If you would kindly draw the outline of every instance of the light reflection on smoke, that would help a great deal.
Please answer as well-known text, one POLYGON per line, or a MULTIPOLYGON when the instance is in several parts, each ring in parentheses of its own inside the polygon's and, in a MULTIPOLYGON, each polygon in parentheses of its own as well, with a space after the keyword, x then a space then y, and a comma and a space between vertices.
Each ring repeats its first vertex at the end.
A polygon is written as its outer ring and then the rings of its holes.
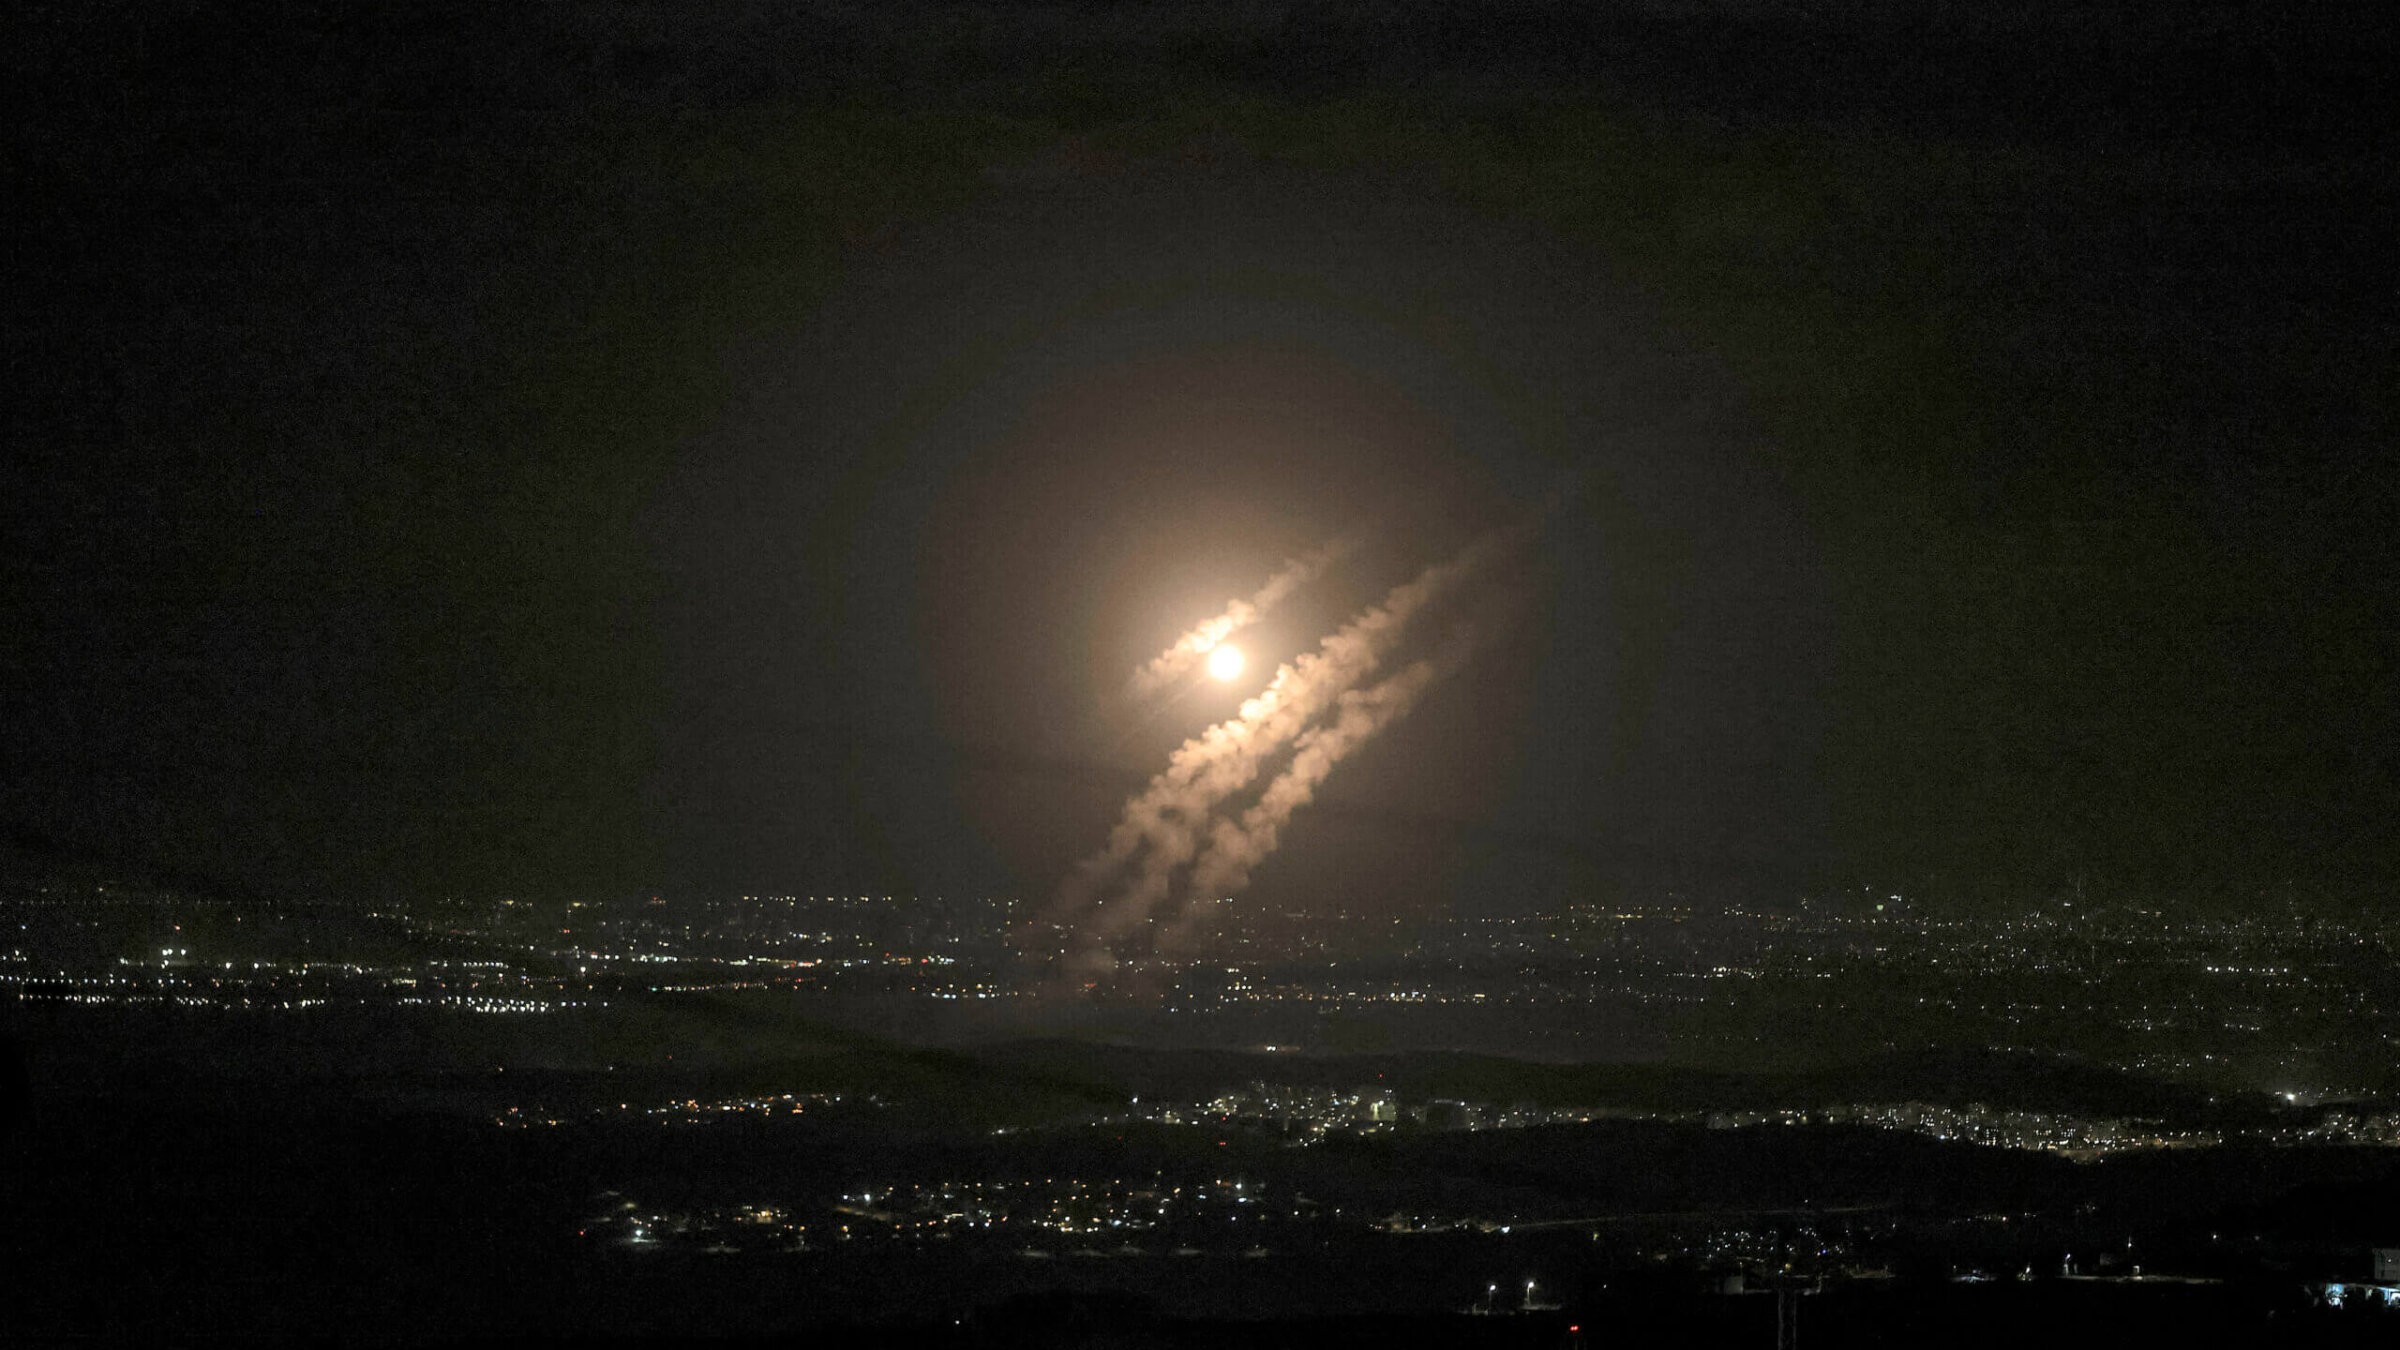
POLYGON ((1232 600, 1223 613, 1193 628, 1131 677, 1127 692, 1129 697, 1146 699, 1193 672, 1203 658, 1226 638, 1266 616, 1283 601, 1355 550, 1358 540, 1344 537, 1291 562, 1267 580, 1251 598, 1232 600))

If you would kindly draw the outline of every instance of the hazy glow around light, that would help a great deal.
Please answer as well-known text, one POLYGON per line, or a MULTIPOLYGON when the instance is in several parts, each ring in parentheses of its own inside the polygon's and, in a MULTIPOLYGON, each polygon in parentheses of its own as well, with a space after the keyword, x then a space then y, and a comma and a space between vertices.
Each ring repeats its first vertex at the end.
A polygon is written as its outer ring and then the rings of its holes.
POLYGON ((1206 667, 1209 674, 1219 681, 1231 681, 1240 675, 1245 665, 1245 659, 1239 648, 1226 644, 1219 644, 1208 653, 1206 667))

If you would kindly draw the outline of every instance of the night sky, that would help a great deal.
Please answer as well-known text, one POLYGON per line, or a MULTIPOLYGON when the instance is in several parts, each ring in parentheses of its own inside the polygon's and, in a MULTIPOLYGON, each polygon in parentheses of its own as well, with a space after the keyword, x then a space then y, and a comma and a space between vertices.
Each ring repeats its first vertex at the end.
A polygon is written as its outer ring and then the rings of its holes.
POLYGON ((1108 703, 1135 666, 1295 556, 1351 533, 1362 547, 1242 639, 1256 661, 1289 658, 1419 569, 1557 498, 1538 535, 1475 603, 1518 614, 1408 719, 1343 766, 1255 883, 1258 903, 1498 911, 1621 892, 1770 897, 1872 883, 1970 904, 2088 887, 2173 904, 2240 905, 2264 893, 2388 905, 2396 832, 2395 194, 2389 135, 2364 113, 2382 76, 2337 12, 2290 30, 2238 6, 2190 31, 2138 10, 2087 24, 2033 4, 1981 25, 1857 7, 1795 31, 1755 10, 1610 10, 1579 25, 1518 5, 1466 30, 1421 10, 1373 33, 1325 17, 1054 28, 971 7, 875 21, 731 6, 709 18, 432 7, 400 21, 305 5, 235 22, 198 6, 14 20, 6 434, 0 817, 22 848, 274 894, 604 894, 674 889, 1046 895, 1172 748, 1258 687, 1203 688, 1147 723, 1108 703))

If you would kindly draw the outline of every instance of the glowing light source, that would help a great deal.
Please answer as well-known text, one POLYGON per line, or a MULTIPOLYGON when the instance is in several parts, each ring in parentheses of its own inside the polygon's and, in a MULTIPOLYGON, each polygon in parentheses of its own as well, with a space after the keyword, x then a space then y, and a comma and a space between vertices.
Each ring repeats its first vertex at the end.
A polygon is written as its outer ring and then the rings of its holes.
POLYGON ((1227 644, 1220 644, 1209 651, 1206 662, 1206 669, 1212 677, 1222 682, 1229 682, 1240 675, 1245 665, 1244 655, 1237 647, 1227 644))

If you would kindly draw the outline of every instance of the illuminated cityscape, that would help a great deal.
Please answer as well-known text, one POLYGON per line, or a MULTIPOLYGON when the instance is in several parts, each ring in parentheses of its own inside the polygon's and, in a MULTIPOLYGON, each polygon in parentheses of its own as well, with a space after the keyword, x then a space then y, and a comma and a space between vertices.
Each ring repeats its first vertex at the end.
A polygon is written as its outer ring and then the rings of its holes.
MULTIPOLYGON (((2152 909, 2044 902, 2013 916, 1932 918, 1907 902, 1797 901, 1787 908, 1612 905, 1421 927, 1403 943, 1340 947, 1343 920, 1297 914, 1253 922, 1182 964, 1145 1024, 1170 1041, 1317 1054, 1371 1048, 1380 1032, 1343 1042, 1346 1018, 1385 1019, 1396 1044, 1473 1050, 1526 1044, 1639 1049, 1668 1037, 1730 1068, 1806 1067, 1833 1041, 1878 1034, 1886 1051, 1956 1043, 2054 1057, 2326 1111, 2324 1130, 2381 1139, 2383 1115, 2329 1110, 2384 1093, 2382 1051, 2399 1031, 2384 976, 2394 955, 2373 926, 2298 911, 2175 921, 2152 909)), ((0 899, 15 937, 0 953, 0 984, 26 1005, 165 1006, 238 1015, 393 1006, 507 1017, 674 1006, 676 999, 750 994, 888 1002, 970 1041, 1011 1025, 1032 1035, 1066 1028, 1044 1004, 1044 972, 1019 960, 1007 941, 1015 901, 785 896, 675 902, 438 902, 418 908, 269 907, 104 884, 81 890, 19 889, 0 899)), ((2018 1114, 1956 1121, 1961 1136, 2066 1139, 2100 1126, 2018 1114)), ((1899 1105, 1781 1104, 1819 1121, 1892 1120, 1899 1105)), ((1927 1114, 1920 1128, 1940 1134, 1952 1123, 1927 1114)), ((1329 1121, 1354 1107, 1342 1101, 1318 1112, 1329 1121)))

